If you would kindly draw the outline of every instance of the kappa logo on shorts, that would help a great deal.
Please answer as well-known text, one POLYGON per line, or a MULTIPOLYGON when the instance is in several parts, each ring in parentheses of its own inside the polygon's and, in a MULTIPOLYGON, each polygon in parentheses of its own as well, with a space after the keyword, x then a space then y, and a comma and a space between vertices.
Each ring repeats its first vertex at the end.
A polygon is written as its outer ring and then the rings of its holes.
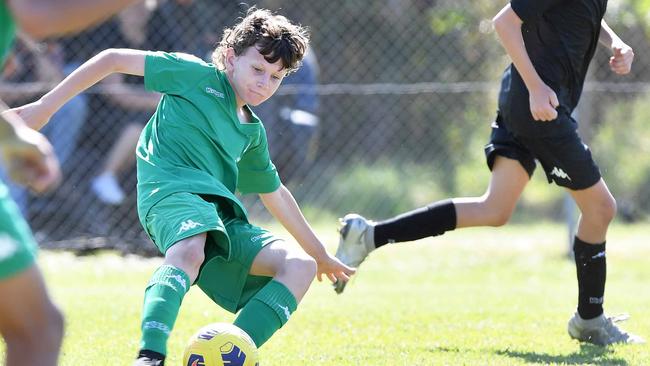
POLYGON ((18 251, 18 243, 10 236, 6 234, 2 234, 0 237, 0 260, 7 258, 11 256, 18 251))
POLYGON ((192 221, 194 220, 189 219, 183 222, 182 222, 178 232, 177 231, 177 235, 182 233, 200 226, 204 226, 203 224, 192 221))
POLYGON ((554 167, 550 174, 550 175, 554 175, 562 179, 566 179, 570 181, 571 181, 571 179, 568 174, 561 169, 557 167, 554 167))

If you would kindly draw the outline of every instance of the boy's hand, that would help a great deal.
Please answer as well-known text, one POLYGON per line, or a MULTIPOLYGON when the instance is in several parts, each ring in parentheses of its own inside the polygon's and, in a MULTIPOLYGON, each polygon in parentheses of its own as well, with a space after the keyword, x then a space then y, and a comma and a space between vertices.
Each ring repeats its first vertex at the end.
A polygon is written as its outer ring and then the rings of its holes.
POLYGON ((36 193, 43 193, 56 187, 61 182, 61 173, 60 168, 52 147, 45 137, 41 134, 23 125, 17 130, 15 135, 8 136, 0 142, 0 146, 7 170, 12 180, 29 188, 36 193))
POLYGON ((40 130, 44 126, 45 126, 51 117, 53 113, 48 111, 44 104, 40 101, 36 101, 17 108, 11 109, 11 111, 19 115, 25 122, 28 126, 36 130, 40 130))
POLYGON ((317 273, 317 277, 318 281, 322 281, 322 275, 325 274, 333 284, 338 281, 346 282, 349 280, 349 276, 355 273, 356 270, 340 262, 337 258, 332 256, 328 253, 326 257, 321 260, 317 260, 318 268, 317 273))
POLYGON ((556 93, 544 83, 540 83, 539 85, 529 90, 529 95, 530 111, 535 121, 551 121, 556 119, 558 114, 556 109, 559 105, 559 102, 556 93))
POLYGON ((631 70, 632 63, 634 58, 634 53, 631 47, 624 43, 620 42, 612 44, 612 50, 613 54, 609 60, 610 69, 617 74, 621 75, 628 74, 631 70))

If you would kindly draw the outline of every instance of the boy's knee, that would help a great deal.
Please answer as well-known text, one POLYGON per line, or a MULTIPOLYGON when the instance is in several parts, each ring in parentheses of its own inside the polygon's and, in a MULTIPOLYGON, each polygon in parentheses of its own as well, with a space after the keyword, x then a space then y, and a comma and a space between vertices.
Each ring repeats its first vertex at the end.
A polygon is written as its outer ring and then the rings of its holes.
POLYGON ((582 213, 585 218, 605 224, 609 224, 615 218, 617 211, 617 205, 616 200, 610 196, 596 203, 595 203, 592 209, 582 213))
POLYGON ((47 328, 47 332, 48 346, 51 348, 57 349, 61 343, 64 334, 64 330, 65 324, 64 317, 62 313, 56 306, 52 305, 49 312, 47 328))
POLYGON ((195 248, 192 248, 183 252, 182 258, 182 262, 188 266, 192 268, 199 268, 205 259, 205 255, 203 249, 199 250, 195 248))
POLYGON ((502 226, 504 226, 509 220, 511 216, 511 212, 497 212, 492 218, 491 226, 497 227, 502 226))
POLYGON ((514 209, 504 204, 503 201, 497 199, 493 197, 490 197, 481 202, 480 209, 481 209, 484 225, 489 226, 497 227, 505 225, 509 220, 513 213, 514 209))
POLYGON ((316 275, 317 271, 317 264, 315 260, 311 257, 306 255, 288 259, 285 264, 285 271, 293 276, 298 276, 296 277, 307 279, 311 282, 316 275))
POLYGON ((22 322, 23 326, 18 329, 5 330, 4 336, 8 347, 25 350, 25 352, 38 352, 42 351, 53 352, 57 351, 62 341, 64 330, 64 317, 60 310, 52 304, 49 304, 41 316, 37 316, 38 320, 28 321, 22 322))
POLYGON ((198 270, 205 260, 204 245, 195 245, 192 243, 184 243, 184 245, 181 244, 175 251, 168 251, 165 262, 188 272, 194 272, 198 270))
POLYGON ((53 352, 59 348, 63 338, 64 330, 64 317, 61 311, 53 304, 49 304, 44 319, 45 324, 34 324, 33 329, 30 329, 29 342, 35 343, 35 348, 53 352))
POLYGON ((610 199, 606 202, 603 215, 605 220, 609 222, 613 221, 617 213, 617 204, 616 200, 612 197, 610 197, 610 199))
POLYGON ((500 208, 491 208, 487 210, 486 225, 495 227, 504 226, 508 222, 512 214, 512 211, 500 208))

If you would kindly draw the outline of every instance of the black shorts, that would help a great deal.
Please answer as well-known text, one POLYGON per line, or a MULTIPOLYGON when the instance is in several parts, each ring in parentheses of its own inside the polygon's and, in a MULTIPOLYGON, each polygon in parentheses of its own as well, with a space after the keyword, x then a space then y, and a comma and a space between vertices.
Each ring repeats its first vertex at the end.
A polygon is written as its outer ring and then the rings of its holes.
POLYGON ((599 169, 592 157, 591 152, 587 145, 583 143, 576 131, 558 136, 542 137, 532 137, 516 136, 506 129, 499 115, 492 126, 492 131, 490 141, 485 147, 485 151, 488 167, 492 170, 495 158, 498 155, 519 161, 531 178, 537 164, 535 160, 539 161, 545 172, 549 183, 554 182, 558 185, 573 190, 580 190, 588 188, 597 183, 601 177, 599 169))

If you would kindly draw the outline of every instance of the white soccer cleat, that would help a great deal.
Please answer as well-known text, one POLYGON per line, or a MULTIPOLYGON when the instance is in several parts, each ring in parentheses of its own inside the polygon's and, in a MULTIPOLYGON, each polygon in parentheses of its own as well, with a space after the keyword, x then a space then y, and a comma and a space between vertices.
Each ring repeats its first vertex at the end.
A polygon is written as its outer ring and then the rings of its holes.
POLYGON ((646 342, 642 337, 627 332, 618 327, 615 323, 629 319, 629 315, 623 315, 612 317, 607 317, 603 314, 596 318, 585 320, 581 318, 577 312, 573 316, 569 321, 568 326, 568 332, 571 338, 581 341, 590 343, 600 346, 606 346, 612 344, 641 344, 646 342))
MULTIPOLYGON (((341 262, 351 267, 358 267, 365 259, 371 251, 375 249, 375 246, 368 234, 373 228, 373 222, 368 220, 361 216, 356 214, 347 214, 344 218, 339 220, 341 225, 339 232, 340 236, 339 245, 335 255, 341 262)), ((342 293, 347 283, 339 280, 334 285, 335 292, 342 293)))
POLYGON ((103 203, 111 205, 119 205, 125 200, 125 194, 121 188, 115 176, 109 173, 104 173, 92 179, 91 187, 93 192, 103 203))
POLYGON ((146 357, 139 357, 135 362, 133 366, 164 366, 164 360, 155 359, 146 357))

